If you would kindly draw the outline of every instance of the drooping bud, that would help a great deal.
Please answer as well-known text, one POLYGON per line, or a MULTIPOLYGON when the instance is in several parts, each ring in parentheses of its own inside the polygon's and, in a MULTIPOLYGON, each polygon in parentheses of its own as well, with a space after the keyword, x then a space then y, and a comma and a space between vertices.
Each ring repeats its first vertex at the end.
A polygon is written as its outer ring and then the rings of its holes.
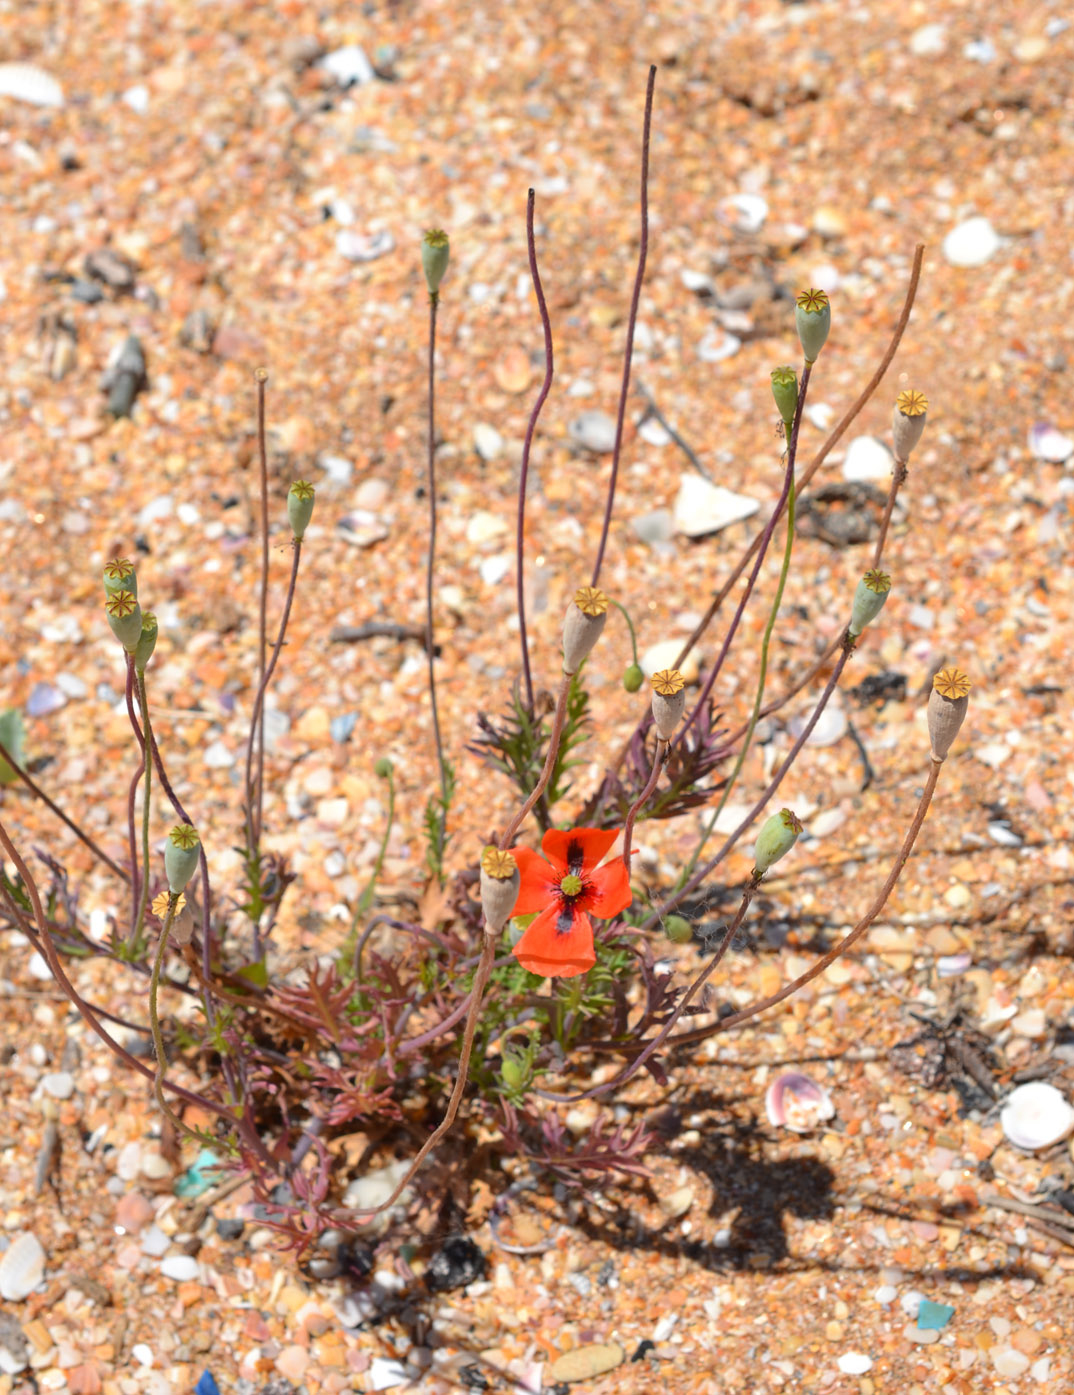
POLYGON ((644 681, 644 672, 637 663, 631 663, 624 672, 622 681, 624 689, 630 693, 638 692, 644 681))
POLYGON ((140 674, 144 674, 147 665, 155 649, 158 635, 158 623, 155 615, 151 612, 143 612, 141 619, 141 633, 134 651, 134 659, 136 671, 140 674))
POLYGON ((827 339, 830 330, 831 314, 829 298, 823 290, 812 288, 796 296, 796 327, 807 365, 815 362, 827 339))
POLYGON ((498 934, 510 917, 518 898, 520 883, 520 874, 515 858, 510 852, 498 849, 490 845, 483 852, 480 864, 480 879, 482 908, 488 926, 498 934))
POLYGON ((923 433, 927 418, 928 401, 924 394, 915 390, 905 390, 899 393, 893 410, 892 429, 894 452, 896 459, 904 464, 908 461, 911 453, 918 443, 923 433))
POLYGON ((594 586, 584 586, 576 592, 566 611, 563 633, 564 672, 574 675, 599 638, 606 624, 609 601, 604 592, 594 586))
POLYGON ((852 604, 852 613, 849 629, 850 636, 855 639, 861 634, 862 630, 878 616, 888 597, 891 587, 891 576, 877 568, 866 572, 857 585, 852 604))
POLYGON ((693 938, 693 926, 690 921, 680 915, 669 915, 663 919, 663 928, 666 935, 671 942, 682 944, 691 942, 693 938))
POLYGON ((447 269, 450 251, 448 234, 441 229, 430 229, 425 232, 421 246, 421 255, 423 268, 430 296, 435 300, 438 298, 440 284, 447 269))
POLYGON ((296 540, 301 542, 312 518, 315 499, 315 488, 309 481, 299 479, 293 482, 290 487, 287 499, 287 507, 289 522, 296 540))
POLYGON ((383 779, 387 779, 391 777, 394 769, 393 763, 389 757, 381 757, 374 763, 374 773, 379 777, 383 779))
POLYGON ((184 823, 172 827, 165 844, 165 869, 170 891, 176 893, 183 891, 198 867, 200 848, 200 838, 192 825, 184 823))
POLYGON ((759 879, 792 848, 803 830, 803 824, 790 809, 783 809, 769 818, 762 827, 755 845, 755 857, 754 878, 759 879))
POLYGON ((130 590, 123 589, 110 594, 105 605, 108 622, 113 632, 128 653, 134 653, 140 640, 142 632, 142 612, 135 596, 130 590))
POLYGON ((939 763, 945 760, 965 718, 968 706, 968 694, 972 685, 966 674, 953 667, 940 670, 935 676, 928 703, 927 715, 932 760, 939 763))
POLYGON ((772 392, 778 410, 785 427, 789 431, 792 426, 797 407, 798 393, 798 382, 796 370, 792 366, 786 365, 772 370, 771 375, 772 392))
POLYGON ((107 562, 103 570, 103 583, 107 593, 112 594, 120 590, 128 590, 137 597, 137 579, 134 565, 126 558, 117 558, 107 562))
POLYGON ((531 1071, 524 1056, 508 1049, 503 1052, 500 1071, 501 1079, 509 1091, 513 1092, 519 1090, 526 1082, 531 1071))
POLYGON ((670 740, 682 717, 685 706, 685 681, 681 672, 676 669, 665 669, 654 674, 651 681, 652 691, 651 705, 654 723, 659 737, 665 741, 670 740))

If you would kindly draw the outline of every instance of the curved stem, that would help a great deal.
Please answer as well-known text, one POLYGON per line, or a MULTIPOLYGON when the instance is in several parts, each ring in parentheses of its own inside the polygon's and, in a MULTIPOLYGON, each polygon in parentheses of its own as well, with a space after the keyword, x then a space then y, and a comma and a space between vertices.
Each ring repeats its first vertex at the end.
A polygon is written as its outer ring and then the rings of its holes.
POLYGON ((511 822, 500 840, 499 847, 503 850, 508 849, 524 820, 540 798, 549 782, 558 752, 565 721, 567 699, 573 674, 565 673, 561 683, 554 714, 548 749, 541 774, 536 785, 511 822))
POLYGON ((530 455, 538 419, 551 388, 554 370, 553 343, 550 319, 538 269, 534 227, 535 192, 532 188, 528 191, 527 210, 527 240, 530 274, 536 297, 543 330, 545 355, 545 377, 527 425, 521 458, 517 516, 516 547, 517 562, 516 573, 517 608, 519 617, 521 653, 528 709, 532 714, 534 707, 534 697, 529 655, 525 611, 523 566, 524 552, 524 520, 530 455))
POLYGON ((873 556, 873 569, 879 569, 897 495, 908 474, 907 462, 896 459, 893 470, 893 474, 873 556))
MULTIPOLYGON (((258 698, 262 696, 266 684, 267 606, 269 567, 269 519, 265 408, 267 373, 263 368, 256 371, 257 393, 257 424, 261 510, 260 525, 261 544, 258 639, 258 698)), ((264 746, 264 722, 255 704, 255 715, 251 722, 246 773, 246 788, 249 848, 252 853, 260 840, 264 746), (258 750, 256 786, 251 784, 250 756, 256 738, 258 750)))
POLYGON ((125 652, 126 668, 125 697, 129 720, 141 750, 141 766, 131 777, 128 787, 127 814, 129 856, 131 864, 131 877, 130 882, 131 896, 130 919, 127 940, 128 949, 134 944, 142 884, 148 876, 148 863, 144 869, 139 867, 136 828, 136 794, 148 761, 145 740, 135 715, 133 696, 134 672, 133 656, 125 652))
POLYGON ((599 580, 613 510, 630 380, 633 344, 648 247, 648 175, 651 122, 656 72, 656 66, 652 65, 649 72, 644 109, 640 187, 640 238, 639 255, 627 325, 626 340, 612 464, 601 534, 590 584, 596 588, 599 580))
POLYGON ((658 737, 656 741, 652 769, 648 782, 636 801, 629 810, 624 826, 622 859, 629 875, 632 838, 633 830, 638 813, 652 795, 658 781, 663 759, 669 747, 669 742, 658 737))
MULTIPOLYGON (((150 882, 150 853, 149 849, 151 800, 151 785, 153 764, 149 748, 143 739, 143 764, 145 775, 144 782, 142 816, 142 869, 141 888, 137 914, 132 936, 128 943, 128 949, 140 941, 144 925, 150 882)), ((135 677, 141 715, 143 733, 151 734, 151 728, 144 674, 136 672, 135 677)))
POLYGON ((426 568, 426 646, 431 713, 440 780, 441 802, 439 821, 437 854, 438 864, 442 858, 446 839, 446 827, 448 796, 448 781, 440 729, 434 663, 433 594, 437 522, 435 459, 435 352, 438 294, 430 297, 428 356, 428 439, 427 468, 429 503, 429 541, 426 568))
POLYGON ((635 629, 630 616, 626 608, 619 602, 613 599, 610 603, 614 606, 621 612, 628 626, 631 641, 632 651, 632 661, 635 666, 639 664, 635 629))

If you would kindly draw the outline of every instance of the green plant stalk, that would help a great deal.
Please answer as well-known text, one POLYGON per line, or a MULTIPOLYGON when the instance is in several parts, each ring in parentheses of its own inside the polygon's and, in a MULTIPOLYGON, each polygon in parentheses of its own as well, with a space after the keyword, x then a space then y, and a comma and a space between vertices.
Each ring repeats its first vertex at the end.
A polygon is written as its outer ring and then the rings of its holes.
POLYGON ((628 626, 632 648, 632 660, 635 665, 639 665, 635 630, 629 614, 625 607, 619 602, 612 599, 611 604, 617 608, 622 614, 628 626))
POLYGON ((167 1102, 164 1093, 164 1079, 168 1068, 168 1064, 158 1010, 158 996, 161 972, 169 934, 175 919, 181 893, 169 892, 168 906, 157 947, 150 980, 149 1003, 150 1024, 157 1060, 157 1067, 153 1082, 154 1095, 161 1111, 178 1131, 203 1143, 214 1143, 214 1139, 190 1128, 176 1115, 167 1102))
MULTIPOLYGON (((381 871, 394 821, 395 793, 393 773, 388 771, 388 808, 385 828, 369 881, 358 900, 354 910, 345 944, 344 954, 349 956, 353 950, 359 919, 371 909, 374 899, 376 883, 381 871)), ((363 982, 360 960, 357 967, 357 982, 363 982)))
POLYGON ((443 884, 442 861, 446 838, 447 809, 450 801, 449 784, 440 728, 434 666, 433 588, 437 519, 435 463, 435 350, 438 296, 430 296, 428 355, 428 443, 427 464, 429 503, 429 541, 426 571, 426 646, 431 713, 440 780, 441 806, 439 817, 439 834, 436 849, 437 860, 440 865, 440 883, 443 884))
POLYGON ((796 493, 793 472, 790 479, 787 503, 787 533, 781 569, 776 591, 762 640, 759 677, 752 712, 740 748, 738 757, 726 784, 719 803, 706 824, 699 842, 681 874, 681 878, 684 882, 692 873, 740 774, 747 755, 755 728, 760 716, 764 693, 770 644, 789 572, 793 548, 796 511, 796 493))
POLYGON ((153 762, 151 756, 151 729, 144 673, 136 673, 135 678, 142 721, 144 781, 142 816, 142 874, 139 900, 135 923, 127 942, 127 950, 133 952, 134 946, 140 942, 144 927, 149 892, 151 791, 153 762))

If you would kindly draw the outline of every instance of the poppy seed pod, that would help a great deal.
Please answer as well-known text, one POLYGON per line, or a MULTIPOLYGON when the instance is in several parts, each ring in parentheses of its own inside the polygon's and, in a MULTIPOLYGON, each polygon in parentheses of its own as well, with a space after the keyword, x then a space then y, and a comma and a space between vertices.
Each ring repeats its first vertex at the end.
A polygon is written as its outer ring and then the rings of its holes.
POLYGON ((906 390, 898 394, 892 416, 892 433, 895 458, 904 464, 908 461, 911 453, 918 443, 923 433, 927 418, 928 401, 925 395, 915 390, 906 390))
POLYGON ((124 589, 110 594, 105 605, 108 622, 113 632, 128 653, 134 653, 141 638, 142 630, 142 612, 135 596, 130 590, 124 589))
POLYGON ((609 599, 598 587, 584 586, 576 592, 566 611, 563 633, 564 671, 571 676, 576 672, 599 638, 606 624, 609 599))
POLYGON ((888 597, 891 587, 891 578, 886 572, 875 569, 866 572, 857 585, 852 604, 852 613, 849 629, 850 638, 857 638, 865 627, 878 616, 888 597))
POLYGON ((755 859, 754 878, 758 880, 793 847, 803 829, 802 823, 790 809, 783 809, 769 818, 762 827, 755 846, 755 859))
POLYGON ((510 917, 518 898, 520 886, 520 871, 512 853, 487 846, 482 855, 480 865, 480 879, 482 908, 488 926, 498 933, 510 917))
POLYGON ((651 681, 652 689, 651 707, 654 723, 660 738, 665 741, 670 740, 682 717, 685 705, 685 681, 678 669, 665 669, 654 674, 651 681))
POLYGON ((439 229, 430 229, 424 234, 421 246, 421 255, 423 268, 430 296, 436 301, 438 297, 440 285, 448 266, 450 247, 447 233, 439 229))
POLYGON ((951 666, 941 670, 935 675, 928 702, 927 717, 932 760, 938 763, 944 761, 963 723, 968 707, 968 694, 971 684, 967 676, 951 666))
POLYGON ((158 635, 158 623, 155 615, 151 612, 143 612, 141 619, 141 633, 134 651, 135 670, 140 674, 144 674, 145 669, 155 649, 158 635))
POLYGON ((198 867, 200 848, 200 840, 196 831, 190 824, 183 823, 172 828, 165 843, 165 871, 170 891, 176 893, 183 891, 198 867))
POLYGON ((827 339, 830 330, 831 314, 829 298, 823 290, 811 289, 797 295, 795 313, 796 327, 807 365, 812 365, 816 360, 827 339))
POLYGON ((103 582, 106 592, 110 595, 121 590, 128 590, 137 598, 137 580, 134 566, 128 559, 117 558, 108 562, 103 569, 103 582))
POLYGON ((771 371, 771 381, 774 400, 785 428, 789 431, 793 423, 797 407, 798 393, 798 382, 796 370, 792 366, 784 365, 771 371))
POLYGON ((290 487, 287 498, 287 507, 289 522, 296 540, 301 541, 312 517, 315 499, 315 490, 313 484, 301 479, 293 482, 290 487))

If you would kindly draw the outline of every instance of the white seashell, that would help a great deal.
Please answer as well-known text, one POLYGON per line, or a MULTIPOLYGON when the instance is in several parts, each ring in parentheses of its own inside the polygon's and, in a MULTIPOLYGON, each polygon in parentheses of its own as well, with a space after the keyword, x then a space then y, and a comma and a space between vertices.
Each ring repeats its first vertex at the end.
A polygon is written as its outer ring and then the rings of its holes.
MULTIPOLYGON (((845 735, 848 729, 848 720, 844 711, 829 704, 822 713, 806 742, 806 746, 824 746, 833 745, 845 735)), ((803 715, 791 719, 787 728, 796 740, 805 728, 808 720, 807 716, 803 715)))
POLYGON ((680 485, 674 506, 674 518, 677 531, 689 537, 700 537, 720 530, 750 517, 759 509, 759 503, 751 498, 737 494, 721 486, 713 485, 696 474, 687 474, 680 477, 680 485))
POLYGON ((34 65, 26 63, 13 62, 0 64, 0 97, 9 97, 35 105, 61 107, 65 104, 61 85, 45 71, 34 65))
POLYGON ((850 442, 842 467, 843 478, 852 482, 890 479, 893 467, 893 456, 885 444, 873 436, 858 436, 850 442))
POLYGON ((6 1302, 22 1302, 43 1282, 46 1256, 41 1244, 31 1232, 22 1232, 15 1237, 0 1261, 0 1295, 6 1302))
POLYGON ((1074 440, 1063 434, 1053 426, 1047 423, 1037 423, 1028 432, 1028 443, 1030 451, 1036 458, 1053 463, 1061 463, 1067 460, 1074 451, 1074 440))
POLYGON ((773 1126, 784 1127, 796 1133, 810 1132, 835 1114, 835 1109, 827 1090, 803 1074, 795 1072, 787 1072, 778 1076, 768 1087, 765 1097, 765 1109, 768 1120, 773 1126))
POLYGON ((963 222, 950 231, 944 239, 942 246, 944 258, 952 265, 964 267, 974 267, 981 266, 992 258, 1001 246, 1001 240, 986 217, 973 217, 963 222))
POLYGON ((1000 1121, 1005 1135, 1010 1142, 1021 1148, 1032 1151, 1045 1148, 1063 1139, 1074 1130, 1074 1109, 1057 1088, 1044 1082, 1036 1081, 1017 1087, 1008 1097, 1001 1111, 1000 1121))
POLYGON ((942 978, 960 976, 972 966, 972 957, 967 951, 952 955, 942 956, 936 960, 937 975, 942 978))

